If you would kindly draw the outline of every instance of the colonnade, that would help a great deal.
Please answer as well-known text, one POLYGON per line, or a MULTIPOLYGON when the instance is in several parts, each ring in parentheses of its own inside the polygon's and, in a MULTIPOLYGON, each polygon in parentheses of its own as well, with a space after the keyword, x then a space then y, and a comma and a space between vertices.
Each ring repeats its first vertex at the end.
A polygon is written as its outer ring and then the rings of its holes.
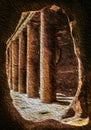
POLYGON ((29 21, 26 25, 24 29, 22 30, 21 31, 15 40, 11 42, 12 43, 8 46, 6 54, 6 66, 8 81, 10 89, 11 89, 20 93, 25 93, 27 94, 29 98, 35 98, 40 97, 41 101, 45 103, 50 103, 56 100, 56 93, 55 74, 55 42, 54 33, 53 22, 50 21, 53 21, 54 17, 51 17, 51 11, 52 13, 54 12, 49 9, 45 9, 40 12, 40 21, 41 22, 37 23, 31 19, 29 21))

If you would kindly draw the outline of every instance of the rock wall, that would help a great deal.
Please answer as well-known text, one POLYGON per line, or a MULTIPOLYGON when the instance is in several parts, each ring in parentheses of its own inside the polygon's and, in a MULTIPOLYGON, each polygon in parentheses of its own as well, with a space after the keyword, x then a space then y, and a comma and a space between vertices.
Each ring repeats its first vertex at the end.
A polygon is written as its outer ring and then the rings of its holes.
POLYGON ((67 19, 65 15, 60 13, 62 12, 60 11, 56 13, 56 21, 54 21, 55 23, 56 33, 55 37, 56 41, 56 82, 57 90, 58 94, 60 92, 67 95, 68 96, 74 96, 76 92, 78 84, 78 63, 77 58, 75 54, 75 51, 73 42, 71 36, 69 27, 67 19))

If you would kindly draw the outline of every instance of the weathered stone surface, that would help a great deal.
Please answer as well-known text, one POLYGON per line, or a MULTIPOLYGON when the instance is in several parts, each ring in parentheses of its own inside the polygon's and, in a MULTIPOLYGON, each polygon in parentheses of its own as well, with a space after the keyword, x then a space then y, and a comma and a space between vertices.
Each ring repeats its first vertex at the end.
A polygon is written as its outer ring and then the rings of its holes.
POLYGON ((55 77, 55 44, 56 46, 55 41, 55 35, 54 37, 55 33, 55 29, 53 25, 53 21, 54 17, 52 16, 52 12, 49 10, 46 9, 41 12, 41 26, 40 43, 40 97, 42 102, 46 103, 50 103, 56 100, 56 94, 55 77))
POLYGON ((6 69, 7 79, 9 75, 9 47, 6 51, 6 69))
POLYGON ((8 78, 9 88, 12 89, 13 88, 12 85, 12 44, 9 48, 9 67, 8 78))
POLYGON ((61 119, 61 116, 63 112, 65 112, 66 109, 68 105, 66 105, 66 102, 70 103, 71 102, 72 102, 73 97, 71 98, 60 95, 60 99, 58 94, 57 99, 58 97, 57 101, 59 101, 51 104, 48 104, 42 103, 40 99, 38 98, 35 99, 31 98, 27 98, 27 94, 19 94, 19 92, 17 92, 11 91, 11 98, 12 96, 14 106, 15 106, 23 118, 28 119, 26 120, 30 120, 30 119, 35 122, 42 121, 48 119, 54 119, 58 121, 62 120, 61 119), (65 103, 62 105, 60 105, 61 102, 65 103))
POLYGON ((11 0, 13 1, 5 0, 1 0, 0 3, 0 50, 0 100, 1 98, 0 105, 0 128, 3 129, 9 130, 16 129, 22 130, 31 129, 57 129, 63 129, 68 130, 74 129, 78 130, 82 129, 86 130, 87 129, 89 130, 91 127, 91 44, 90 46, 91 40, 91 36, 90 38, 91 30, 91 7, 90 9, 91 5, 90 2, 86 1, 82 1, 82 2, 78 0, 74 1, 75 0, 71 0, 70 3, 68 1, 64 1, 56 0, 58 1, 50 0, 52 1, 46 0, 38 1, 37 5, 36 2, 37 1, 32 1, 28 0, 24 1, 19 1, 11 0), (73 127, 69 125, 56 122, 52 120, 48 121, 41 122, 34 124, 31 127, 30 122, 24 121, 13 106, 10 99, 9 91, 7 82, 6 78, 5 69, 5 43, 8 38, 12 33, 14 30, 19 18, 22 11, 30 10, 34 9, 33 10, 39 9, 45 6, 45 5, 54 4, 54 3, 58 4, 60 6, 65 10, 68 15, 68 17, 72 20, 70 16, 72 15, 70 14, 74 14, 75 17, 77 22, 77 26, 74 26, 77 31, 73 31, 73 36, 75 33, 79 35, 75 38, 77 42, 75 43, 77 44, 79 49, 80 49, 82 63, 84 71, 83 70, 82 76, 83 74, 82 80, 82 84, 79 98, 83 107, 82 108, 86 109, 87 113, 84 114, 89 115, 90 121, 89 125, 80 127, 73 127), (69 11, 70 9, 70 13, 69 11))
POLYGON ((39 81, 40 83, 39 78, 40 80, 39 73, 40 70, 39 65, 39 25, 36 26, 36 23, 34 26, 34 22, 33 24, 32 22, 28 24, 27 27, 27 91, 28 97, 35 98, 39 96, 39 81))
POLYGON ((27 57, 26 56, 27 52, 27 48, 26 50, 27 46, 27 36, 26 32, 22 31, 19 36, 19 57, 18 64, 19 62, 18 71, 19 71, 18 74, 18 89, 20 93, 26 93, 26 65, 27 57))
MULTIPOLYGON (((28 100, 26 94, 20 94, 17 92, 15 92, 11 91, 11 96, 13 100, 13 103, 16 108, 19 112, 22 117, 27 120, 30 120, 31 118, 32 121, 37 123, 38 122, 50 119, 54 119, 56 121, 60 121, 58 122, 62 121, 64 123, 76 126, 83 126, 87 124, 88 122, 88 118, 84 118, 84 119, 76 117, 66 119, 62 119, 62 112, 63 114, 66 110, 68 106, 67 104, 66 106, 66 102, 70 103, 71 101, 72 103, 73 97, 68 97, 61 95, 60 96, 60 101, 59 99, 56 101, 59 101, 51 104, 48 104, 42 103, 40 99, 38 98, 36 99, 28 98, 28 100), (62 105, 60 105, 61 102, 65 103, 62 105)), ((71 112, 74 116, 74 111, 70 109, 70 113, 69 111, 68 116, 68 118, 70 114, 71 116, 71 112)), ((57 98, 59 97, 58 95, 57 98)))
POLYGON ((60 20, 61 21, 62 21, 62 18, 65 24, 63 26, 61 30, 61 22, 59 24, 59 21, 57 23, 58 31, 57 29, 56 35, 56 39, 57 45, 56 50, 57 54, 56 54, 58 58, 58 61, 56 65, 56 79, 57 91, 61 92, 70 96, 75 96, 77 90, 78 82, 78 60, 76 55, 75 52, 74 44, 73 43, 70 32, 68 22, 66 22, 66 17, 64 20, 63 16, 60 20))
POLYGON ((12 45, 12 86, 14 91, 18 91, 18 65, 19 51, 19 45, 18 40, 17 40, 13 42, 12 45))

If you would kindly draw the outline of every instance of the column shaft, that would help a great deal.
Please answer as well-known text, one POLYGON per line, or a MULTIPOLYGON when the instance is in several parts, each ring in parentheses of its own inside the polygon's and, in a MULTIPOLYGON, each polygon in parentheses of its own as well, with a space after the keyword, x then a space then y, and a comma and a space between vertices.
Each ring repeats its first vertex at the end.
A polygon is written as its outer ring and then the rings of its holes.
POLYGON ((7 79, 9 75, 9 47, 6 51, 6 69, 7 79))
POLYGON ((22 31, 19 36, 19 86, 18 84, 19 88, 19 92, 22 93, 26 93, 26 59, 27 61, 26 56, 27 50, 26 52, 27 45, 27 41, 26 37, 25 32, 22 31))
POLYGON ((9 65, 7 66, 9 66, 8 71, 8 78, 9 88, 12 89, 12 45, 10 45, 9 50, 9 57, 7 57, 9 61, 9 65))
POLYGON ((51 12, 50 11, 45 9, 41 13, 41 26, 40 43, 40 97, 42 102, 46 103, 50 103, 56 100, 56 95, 55 78, 55 39, 54 39, 55 37, 54 26, 52 22, 50 21, 53 21, 53 16, 50 15, 51 12))
POLYGON ((27 25, 27 89, 28 97, 35 98, 39 96, 38 87, 39 89, 39 57, 38 50, 39 52, 38 44, 39 40, 38 42, 38 33, 34 27, 32 23, 31 23, 27 25))
POLYGON ((17 40, 13 42, 12 45, 12 79, 13 89, 14 91, 18 91, 18 51, 19 47, 18 40, 17 40))

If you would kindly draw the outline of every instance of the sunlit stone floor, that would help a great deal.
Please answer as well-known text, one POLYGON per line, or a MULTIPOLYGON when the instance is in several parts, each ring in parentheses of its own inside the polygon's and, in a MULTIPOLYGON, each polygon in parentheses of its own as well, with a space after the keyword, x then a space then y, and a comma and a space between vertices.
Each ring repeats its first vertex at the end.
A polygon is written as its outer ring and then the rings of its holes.
POLYGON ((41 101, 38 97, 37 99, 27 98, 27 95, 25 94, 20 94, 17 92, 15 92, 11 91, 11 96, 13 100, 13 103, 16 108, 21 115, 24 119, 34 121, 32 122, 37 122, 42 121, 48 119, 52 119, 63 122, 64 123, 72 125, 79 126, 87 125, 89 121, 89 118, 85 118, 83 119, 79 117, 73 117, 65 119, 62 119, 62 115, 66 112, 65 111, 70 103, 72 102, 73 98, 74 97, 67 97, 64 95, 60 93, 57 93, 57 102, 50 104, 41 103, 41 101))
POLYGON ((22 117, 28 120, 31 120, 35 122, 41 121, 47 119, 54 119, 60 121, 61 119, 62 114, 66 111, 65 110, 70 103, 72 101, 73 97, 64 97, 66 96, 59 93, 57 93, 57 102, 50 104, 41 103, 41 101, 42 100, 38 99, 27 98, 27 95, 25 94, 20 94, 17 92, 15 92, 11 91, 11 96, 13 100, 13 103, 17 110, 18 110, 22 117))
POLYGON ((65 111, 70 103, 72 102, 73 98, 74 97, 67 97, 64 95, 60 93, 57 93, 57 102, 50 104, 41 103, 41 101, 38 97, 38 99, 27 98, 27 95, 25 94, 20 94, 17 92, 15 92, 11 91, 11 96, 13 100, 13 103, 16 108, 23 118, 28 119, 26 120, 30 120, 34 122, 38 122, 48 119, 52 119, 63 122, 64 123, 72 125, 79 126, 87 125, 89 121, 89 118, 83 118, 83 119, 79 117, 74 117, 63 119, 62 118, 63 113, 65 113, 65 111))

